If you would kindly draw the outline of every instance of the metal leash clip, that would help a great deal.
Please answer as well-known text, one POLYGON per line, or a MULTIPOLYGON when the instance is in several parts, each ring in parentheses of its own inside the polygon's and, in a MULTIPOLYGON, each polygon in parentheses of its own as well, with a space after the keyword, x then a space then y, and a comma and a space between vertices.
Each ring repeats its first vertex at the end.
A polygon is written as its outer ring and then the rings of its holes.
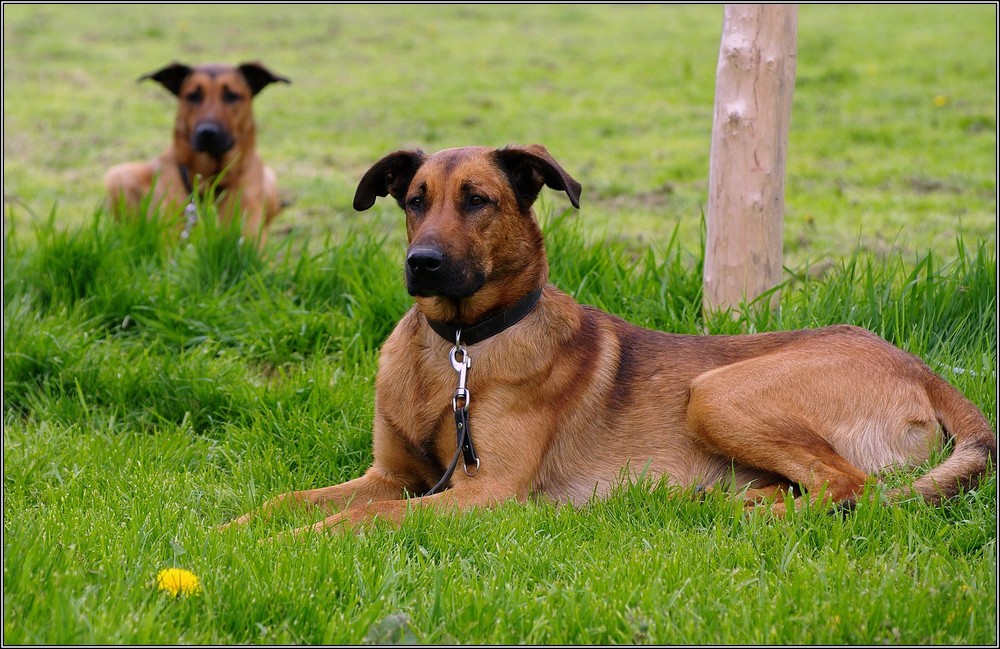
POLYGON ((186 207, 184 212, 185 220, 185 226, 180 235, 181 240, 187 240, 198 219, 198 213, 193 197, 186 207))
POLYGON ((455 413, 456 429, 458 440, 458 451, 462 453, 464 459, 463 466, 465 473, 471 477, 477 474, 480 465, 480 461, 473 447, 468 413, 471 395, 467 387, 467 376, 468 370, 471 366, 471 358, 466 349, 461 343, 461 328, 456 333, 455 345, 450 352, 450 360, 453 367, 458 374, 458 385, 453 398, 453 409, 455 413), (474 462, 474 469, 470 470, 470 464, 474 462))
POLYGON ((457 412, 460 408, 466 411, 468 410, 471 395, 466 386, 468 369, 471 367, 471 360, 464 346, 457 346, 450 351, 450 360, 453 367, 458 374, 458 385, 453 398, 453 409, 457 412), (459 407, 459 400, 462 400, 462 405, 459 407), (461 355, 460 360, 457 355, 461 355))

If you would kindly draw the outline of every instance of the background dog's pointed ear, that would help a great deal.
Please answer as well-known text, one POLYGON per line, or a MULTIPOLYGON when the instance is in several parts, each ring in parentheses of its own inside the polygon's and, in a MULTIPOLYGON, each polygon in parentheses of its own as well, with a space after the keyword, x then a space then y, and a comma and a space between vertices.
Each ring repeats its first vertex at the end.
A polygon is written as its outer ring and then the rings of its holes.
POLYGON ((146 79, 153 79, 159 83, 174 95, 179 97, 181 87, 185 79, 193 72, 193 68, 187 65, 177 62, 175 62, 157 71, 140 76, 138 81, 142 81, 146 79))
POLYGON ((383 197, 390 194, 395 198, 400 207, 404 207, 405 194, 414 176, 427 157, 422 151, 398 151, 384 157, 373 165, 363 176, 356 191, 353 206, 358 211, 365 211, 374 204, 377 197, 383 197))
POLYGON ((497 161, 506 173, 515 191, 519 208, 523 212, 527 212, 535 200, 543 185, 566 192, 573 206, 579 209, 579 200, 582 187, 555 160, 543 145, 536 144, 524 146, 508 146, 496 151, 497 161))
POLYGON ((253 96, 255 96, 264 88, 270 84, 276 82, 291 83, 290 79, 273 73, 258 61, 239 64, 238 69, 247 81, 253 96))

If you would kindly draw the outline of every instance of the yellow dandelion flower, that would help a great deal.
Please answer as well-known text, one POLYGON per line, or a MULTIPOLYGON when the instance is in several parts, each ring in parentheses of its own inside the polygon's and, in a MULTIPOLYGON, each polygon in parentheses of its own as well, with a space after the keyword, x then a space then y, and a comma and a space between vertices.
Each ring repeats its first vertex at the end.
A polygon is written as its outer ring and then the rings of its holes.
POLYGON ((157 584, 159 589, 167 591, 173 596, 186 595, 191 595, 200 593, 201 589, 198 577, 193 573, 187 570, 176 568, 168 568, 160 571, 157 576, 157 584))
POLYGON ((948 102, 947 96, 943 95, 935 96, 933 102, 936 107, 941 107, 945 106, 948 102))

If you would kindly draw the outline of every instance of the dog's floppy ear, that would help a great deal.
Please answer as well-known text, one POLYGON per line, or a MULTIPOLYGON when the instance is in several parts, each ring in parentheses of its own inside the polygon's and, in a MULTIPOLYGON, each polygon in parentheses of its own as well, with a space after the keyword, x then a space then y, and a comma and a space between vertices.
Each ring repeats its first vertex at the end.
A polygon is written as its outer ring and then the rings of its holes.
POLYGON ((143 75, 137 80, 153 79, 159 83, 174 95, 179 97, 181 87, 185 79, 193 72, 193 68, 187 65, 178 62, 174 62, 157 71, 143 75))
POLYGON ((356 210, 363 211, 371 207, 377 198, 391 194, 400 206, 404 207, 405 194, 414 176, 427 157, 421 150, 413 151, 397 151, 384 157, 373 165, 363 176, 356 191, 353 205, 356 210))
POLYGON ((506 173, 514 190, 520 210, 526 213, 534 202, 543 185, 566 192, 573 206, 579 208, 581 185, 566 172, 554 159, 544 146, 537 144, 523 146, 508 146, 496 151, 497 162, 506 173))
POLYGON ((238 69, 247 81, 253 96, 255 96, 264 88, 270 84, 276 82, 291 83, 290 79, 274 74, 258 61, 239 64, 238 69))

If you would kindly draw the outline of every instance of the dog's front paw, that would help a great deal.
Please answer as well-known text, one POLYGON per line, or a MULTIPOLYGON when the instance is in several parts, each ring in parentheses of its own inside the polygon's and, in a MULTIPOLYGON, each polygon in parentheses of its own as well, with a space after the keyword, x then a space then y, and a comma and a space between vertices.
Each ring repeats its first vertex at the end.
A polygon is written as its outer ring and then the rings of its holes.
POLYGON ((344 534, 350 531, 353 527, 348 517, 343 513, 337 513, 313 524, 294 529, 288 534, 296 538, 308 536, 309 534, 316 533, 344 534))
POLYGON ((246 513, 246 514, 222 524, 215 526, 215 531, 219 532, 223 532, 229 529, 240 527, 246 524, 252 517, 252 513, 246 513))

